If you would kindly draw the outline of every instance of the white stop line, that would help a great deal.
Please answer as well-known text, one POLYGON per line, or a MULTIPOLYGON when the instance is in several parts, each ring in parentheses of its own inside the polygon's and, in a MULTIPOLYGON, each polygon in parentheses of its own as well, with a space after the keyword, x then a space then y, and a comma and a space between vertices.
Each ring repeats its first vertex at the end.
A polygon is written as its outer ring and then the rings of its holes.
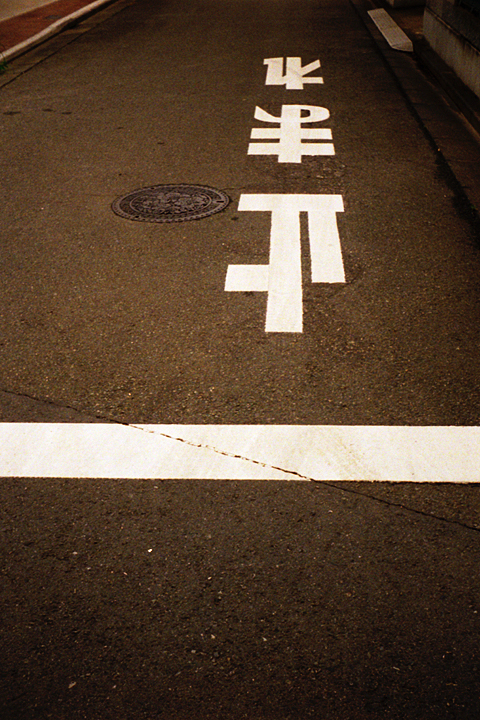
POLYGON ((0 423, 0 477, 77 478, 305 480, 332 481, 453 482, 480 482, 480 427, 347 426, 255 425, 128 425, 96 423, 0 423))

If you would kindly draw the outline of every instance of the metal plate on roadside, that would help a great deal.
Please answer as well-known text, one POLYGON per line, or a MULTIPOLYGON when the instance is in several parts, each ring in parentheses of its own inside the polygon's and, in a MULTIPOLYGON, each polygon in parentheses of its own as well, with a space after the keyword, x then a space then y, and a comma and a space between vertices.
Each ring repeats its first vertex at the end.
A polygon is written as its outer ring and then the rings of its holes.
POLYGON ((228 206, 230 199, 224 192, 207 186, 179 184, 180 185, 157 185, 136 190, 116 200, 112 205, 112 209, 117 215, 130 220, 161 223, 177 222, 200 219, 224 210, 228 206))

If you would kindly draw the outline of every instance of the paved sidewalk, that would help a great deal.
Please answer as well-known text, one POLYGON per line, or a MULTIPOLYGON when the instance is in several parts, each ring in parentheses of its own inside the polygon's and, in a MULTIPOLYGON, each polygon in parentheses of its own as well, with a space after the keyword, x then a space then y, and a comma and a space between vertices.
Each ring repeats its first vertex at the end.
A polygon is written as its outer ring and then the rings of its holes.
POLYGON ((113 0, 99 0, 95 3, 90 0, 57 0, 17 15, 12 6, 12 16, 0 21, 0 51, 3 59, 10 59, 25 51, 64 28, 70 21, 74 21, 92 11, 101 8, 113 0))
POLYGON ((43 6, 50 4, 53 0, 4 0, 0 5, 0 21, 6 20, 30 11, 38 9, 43 6))

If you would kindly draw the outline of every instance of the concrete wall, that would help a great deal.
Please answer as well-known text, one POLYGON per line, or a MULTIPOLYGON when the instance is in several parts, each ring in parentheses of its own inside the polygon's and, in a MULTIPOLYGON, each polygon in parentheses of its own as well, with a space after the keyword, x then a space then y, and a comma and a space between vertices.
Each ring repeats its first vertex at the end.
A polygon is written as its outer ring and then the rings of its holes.
POLYGON ((470 89, 480 98, 480 19, 470 11, 453 4, 450 0, 427 0, 427 5, 424 16, 424 37, 432 48, 470 89))

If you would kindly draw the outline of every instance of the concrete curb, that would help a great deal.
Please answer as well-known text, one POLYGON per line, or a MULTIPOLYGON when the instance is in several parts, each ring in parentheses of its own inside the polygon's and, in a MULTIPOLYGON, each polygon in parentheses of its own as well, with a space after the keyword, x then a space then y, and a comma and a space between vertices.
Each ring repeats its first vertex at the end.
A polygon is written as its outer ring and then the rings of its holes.
POLYGON ((451 68, 434 52, 425 39, 421 39, 414 43, 414 52, 424 67, 428 69, 436 79, 440 85, 455 103, 476 132, 480 134, 480 101, 473 91, 462 82, 451 68))
POLYGON ((8 49, 1 54, 1 58, 5 61, 11 60, 24 53, 48 39, 79 20, 114 2, 114 0, 95 0, 95 1, 69 15, 59 19, 40 32, 13 47, 8 49))
POLYGON ((478 229, 480 221, 480 144, 473 128, 445 96, 436 78, 436 85, 424 75, 418 64, 421 60, 414 42, 414 56, 391 49, 368 14, 367 0, 350 0, 376 45, 379 52, 395 79, 413 113, 438 156, 439 162, 448 172, 450 186, 456 195, 459 211, 478 229))

